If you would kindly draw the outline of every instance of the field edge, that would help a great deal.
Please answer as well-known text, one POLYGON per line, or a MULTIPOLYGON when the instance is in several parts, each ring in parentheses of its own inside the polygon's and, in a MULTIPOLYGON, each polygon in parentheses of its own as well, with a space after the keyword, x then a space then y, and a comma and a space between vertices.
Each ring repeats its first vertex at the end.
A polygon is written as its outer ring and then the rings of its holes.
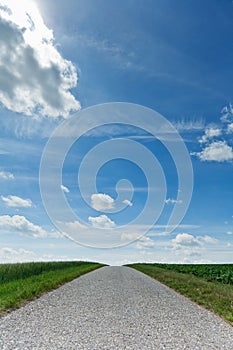
POLYGON ((169 270, 148 264, 130 264, 125 266, 133 268, 157 280, 163 284, 171 288, 180 294, 187 297, 194 302, 219 316, 233 326, 233 286, 216 282, 208 281, 203 278, 192 275, 187 273, 183 273, 169 270))
POLYGON ((87 262, 83 262, 82 266, 77 266, 56 270, 49 271, 45 271, 40 274, 32 276, 11 281, 7 283, 0 284, 0 317, 14 310, 23 306, 29 302, 34 300, 40 297, 44 294, 56 289, 65 284, 85 274, 105 266, 107 266, 103 264, 87 262))

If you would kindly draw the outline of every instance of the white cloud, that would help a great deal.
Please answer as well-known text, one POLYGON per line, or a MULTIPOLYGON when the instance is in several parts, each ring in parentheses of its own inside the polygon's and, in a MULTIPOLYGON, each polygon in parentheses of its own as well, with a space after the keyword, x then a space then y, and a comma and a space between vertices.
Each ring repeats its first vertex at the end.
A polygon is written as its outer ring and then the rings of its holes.
POLYGON ((136 244, 136 248, 139 249, 143 250, 144 249, 151 249, 155 248, 156 244, 155 241, 150 238, 146 236, 142 236, 144 237, 140 238, 136 244))
POLYGON ((134 204, 130 201, 126 199, 124 201, 123 199, 123 204, 127 204, 125 205, 132 207, 133 205, 134 204))
POLYGON ((3 171, 0 171, 0 179, 9 180, 10 180, 14 179, 14 175, 12 173, 3 171))
POLYGON ((184 246, 190 247, 194 247, 201 246, 201 244, 197 238, 190 234, 186 233, 179 233, 175 238, 171 240, 171 244, 172 243, 174 247, 178 248, 184 246))
POLYGON ((4 247, 0 249, 0 262, 3 263, 23 262, 24 261, 32 261, 36 259, 36 254, 33 252, 25 249, 19 248, 21 249, 14 249, 10 247, 4 247))
POLYGON ((8 197, 1 196, 2 201, 9 207, 26 207, 24 208, 31 207, 32 205, 32 201, 29 199, 24 199, 17 196, 12 195, 6 196, 8 197))
POLYGON ((68 227, 66 228, 72 231, 77 232, 77 230, 81 230, 79 229, 86 230, 87 228, 87 226, 78 221, 74 221, 72 222, 68 222, 64 223, 65 227, 68 227))
POLYGON ((135 232, 122 233, 121 236, 121 240, 130 242, 131 241, 135 241, 139 239, 141 235, 138 233, 134 231, 135 232))
POLYGON ((233 160, 233 149, 230 142, 232 141, 229 138, 229 134, 233 133, 233 106, 230 104, 223 108, 221 112, 221 116, 220 120, 222 123, 221 127, 217 127, 216 125, 209 125, 204 129, 204 134, 198 141, 202 146, 202 150, 199 152, 194 152, 190 155, 195 155, 202 161, 213 161, 222 162, 229 161, 233 160), (221 136, 221 139, 218 138, 221 136))
POLYGON ((200 235, 199 240, 206 242, 204 243, 212 244, 216 244, 218 241, 219 240, 213 237, 211 237, 207 235, 203 236, 201 236, 200 235))
POLYGON ((180 132, 193 132, 202 130, 205 128, 205 124, 203 120, 204 119, 188 120, 184 120, 183 118, 183 120, 172 122, 173 126, 180 132))
POLYGON ((198 156, 201 161, 215 161, 219 162, 230 161, 233 159, 233 151, 232 147, 227 144, 226 141, 215 141, 210 144, 204 148, 201 152, 196 152, 191 154, 198 156))
POLYGON ((178 200, 169 198, 165 200, 165 203, 168 204, 181 204, 182 202, 182 200, 178 200))
POLYGON ((233 107, 231 103, 230 104, 224 107, 223 108, 221 112, 222 115, 220 119, 221 119, 222 122, 227 123, 232 123, 233 121, 233 107))
POLYGON ((41 237, 46 237, 50 235, 44 230, 44 229, 39 226, 34 224, 28 220, 23 216, 16 215, 12 216, 6 215, 2 215, 4 216, 0 216, 0 229, 5 229, 3 230, 19 233, 20 235, 27 236, 36 238, 41 237))
POLYGON ((123 233, 121 236, 121 240, 127 242, 127 243, 130 242, 136 241, 136 246, 135 244, 136 249, 142 250, 145 249, 150 249, 155 247, 155 241, 149 237, 147 236, 141 236, 140 233, 132 232, 128 232, 130 233, 123 233))
MULTIPOLYGON (((0 263, 19 263, 23 262, 40 261, 68 261, 75 260, 77 259, 73 259, 68 256, 64 256, 51 254, 47 254, 39 255, 33 251, 21 248, 13 248, 8 246, 6 247, 0 248, 0 263)), ((86 260, 84 259, 79 259, 82 260, 86 260)))
POLYGON ((93 194, 91 197, 91 205, 95 210, 99 211, 103 211, 112 209, 114 206, 114 199, 108 195, 107 194, 99 193, 97 194, 93 194))
POLYGON ((227 133, 229 134, 233 133, 233 123, 231 123, 227 125, 227 133))
POLYGON ((217 128, 207 128, 205 131, 206 136, 209 138, 211 138, 220 136, 222 132, 221 129, 217 128))
POLYGON ((110 228, 114 228, 116 226, 115 222, 111 220, 108 216, 104 215, 101 215, 97 217, 88 217, 88 221, 92 224, 93 227, 106 229, 110 228))
POLYGON ((201 236, 194 236, 188 233, 178 233, 175 238, 170 241, 172 250, 177 251, 182 251, 185 255, 189 255, 199 254, 201 248, 202 250, 207 246, 205 245, 210 245, 218 243, 218 240, 215 238, 207 235, 201 236))
POLYGON ((77 74, 74 65, 69 61, 63 58, 58 51, 54 41, 53 32, 45 25, 41 16, 34 2, 30 0, 19 1, 9 0, 1 0, 0 15, 0 93, 0 102, 9 110, 31 116, 68 117, 71 111, 79 110, 80 104, 70 92, 69 90, 77 85, 77 74))
POLYGON ((205 135, 203 135, 199 141, 201 143, 205 143, 209 141, 211 139, 215 137, 218 137, 222 134, 222 130, 218 128, 210 127, 208 127, 205 131, 205 135))
POLYGON ((62 185, 61 186, 61 190, 66 193, 69 193, 70 191, 66 186, 62 185))
POLYGON ((232 235, 233 233, 233 231, 230 231, 230 230, 226 232, 228 235, 232 235))

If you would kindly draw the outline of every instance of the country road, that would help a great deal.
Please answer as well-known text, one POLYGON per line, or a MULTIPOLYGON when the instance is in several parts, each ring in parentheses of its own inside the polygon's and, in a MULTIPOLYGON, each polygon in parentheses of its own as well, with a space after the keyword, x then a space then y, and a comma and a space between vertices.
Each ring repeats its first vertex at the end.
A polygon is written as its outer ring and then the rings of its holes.
POLYGON ((137 271, 126 267, 105 267, 87 274, 49 293, 19 309, 7 315, 0 318, 0 350, 7 350, 15 349, 20 350, 57 350, 61 349, 104 350, 130 349, 134 350, 187 349, 197 350, 214 349, 233 349, 233 328, 218 317, 195 304, 167 287, 137 271))

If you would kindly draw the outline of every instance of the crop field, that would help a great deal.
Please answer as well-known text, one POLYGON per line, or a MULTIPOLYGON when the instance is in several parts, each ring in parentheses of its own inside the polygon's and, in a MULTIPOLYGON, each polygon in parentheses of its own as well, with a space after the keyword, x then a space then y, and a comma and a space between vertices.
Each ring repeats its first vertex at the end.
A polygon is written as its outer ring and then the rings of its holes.
POLYGON ((194 265, 190 264, 150 264, 148 265, 152 265, 169 270, 170 270, 183 273, 187 273, 191 274, 195 276, 204 278, 209 281, 217 281, 222 283, 229 284, 233 285, 233 264, 198 264, 194 265))
POLYGON ((6 311, 10 309, 18 307, 28 300, 31 300, 39 296, 45 292, 53 289, 81 275, 96 269, 104 265, 96 263, 88 262, 73 261, 71 262, 37 262, 13 264, 0 264, 0 312, 6 311))
POLYGON ((200 305, 214 312, 222 317, 233 325, 233 264, 212 264, 208 265, 204 264, 200 265, 178 264, 157 264, 159 263, 151 264, 142 263, 140 264, 132 264, 127 266, 134 268, 146 274, 186 296, 200 305))
POLYGON ((29 277, 38 275, 43 273, 47 271, 52 271, 63 270, 72 267, 81 267, 85 266, 85 267, 94 265, 93 263, 77 261, 71 262, 33 262, 29 263, 7 264, 0 264, 0 285, 14 280, 24 279, 29 277))

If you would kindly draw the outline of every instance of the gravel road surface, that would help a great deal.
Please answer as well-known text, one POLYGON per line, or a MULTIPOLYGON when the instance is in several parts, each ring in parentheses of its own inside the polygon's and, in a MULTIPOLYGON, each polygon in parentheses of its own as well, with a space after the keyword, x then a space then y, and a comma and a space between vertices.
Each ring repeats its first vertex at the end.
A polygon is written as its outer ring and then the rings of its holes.
POLYGON ((233 349, 233 328, 220 318, 198 306, 184 297, 149 277, 135 270, 125 267, 105 267, 87 274, 49 293, 19 309, 7 315, 0 318, 0 349, 39 350, 79 349, 86 350, 128 349, 132 350, 189 349, 195 350, 216 349, 233 349))

